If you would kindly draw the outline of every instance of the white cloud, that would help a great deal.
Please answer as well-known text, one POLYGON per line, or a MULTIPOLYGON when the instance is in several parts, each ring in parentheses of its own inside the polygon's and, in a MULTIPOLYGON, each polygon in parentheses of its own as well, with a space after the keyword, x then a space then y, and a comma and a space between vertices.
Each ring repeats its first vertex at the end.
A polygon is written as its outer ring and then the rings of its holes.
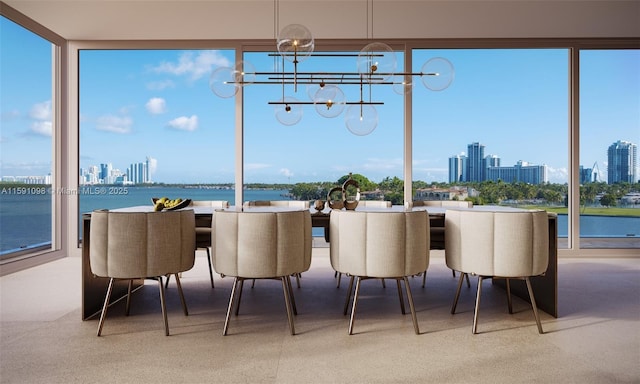
POLYGON ((568 182, 568 169, 566 168, 555 168, 548 166, 547 167, 547 171, 548 181, 551 183, 560 183, 560 184, 568 182))
POLYGON ((149 100, 145 105, 148 112, 152 114, 161 114, 165 112, 166 110, 166 101, 162 98, 154 97, 149 100))
POLYGON ((43 136, 52 137, 52 105, 50 100, 43 102, 34 104, 31 108, 28 115, 31 120, 31 133, 43 136))
POLYGON ((290 170, 286 168, 283 168, 279 170, 279 173, 284 176, 289 178, 293 176, 293 172, 290 170))
POLYGON ((40 135, 50 137, 52 136, 52 122, 50 121, 34 121, 36 122, 32 122, 31 129, 32 132, 37 134, 40 135))
POLYGON ((150 174, 155 174, 155 173, 157 169, 157 159, 150 157, 148 157, 149 165, 149 170, 150 174))
POLYGON ((127 116, 121 117, 110 115, 98 117, 96 124, 96 129, 103 131, 112 132, 114 133, 125 134, 130 132, 133 122, 131 118, 127 116))
POLYGON ((52 117, 51 100, 40 103, 34 104, 31 109, 29 113, 29 117, 36 120, 51 120, 52 117))
POLYGON ((179 76, 188 76, 192 80, 196 80, 210 73, 213 67, 224 66, 231 66, 229 60, 219 54, 218 51, 213 50, 211 51, 201 51, 197 53, 191 51, 185 52, 179 57, 178 62, 163 62, 152 69, 158 73, 167 73, 179 76))
POLYGON ((198 118, 195 114, 190 117, 183 116, 172 120, 168 122, 168 127, 175 129, 187 131, 195 131, 198 127, 198 118))

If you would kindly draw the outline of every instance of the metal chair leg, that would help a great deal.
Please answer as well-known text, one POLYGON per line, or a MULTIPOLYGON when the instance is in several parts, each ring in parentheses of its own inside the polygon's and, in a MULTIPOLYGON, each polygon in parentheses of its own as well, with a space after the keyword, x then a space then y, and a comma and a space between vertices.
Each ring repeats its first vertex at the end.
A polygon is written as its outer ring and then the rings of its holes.
POLYGON ((403 315, 406 314, 404 303, 403 295, 402 294, 402 290, 401 286, 400 279, 396 279, 398 292, 400 302, 401 312, 403 315))
POLYGON ((297 288, 301 288, 301 284, 300 281, 301 275, 300 273, 296 273, 295 275, 297 284, 297 288))
POLYGON ((292 314, 291 302, 290 300, 292 293, 290 289, 290 280, 287 279, 287 277, 281 277, 283 288, 285 304, 291 335, 295 335, 294 320, 292 314))
POLYGON ((510 279, 508 278, 506 278, 506 291, 507 295, 508 307, 509 314, 513 314, 512 303, 511 293, 510 286, 510 279))
POLYGON ((160 296, 161 305, 163 318, 165 329, 165 335, 169 337, 169 329, 167 316, 165 298, 164 287, 161 276, 156 277, 156 278, 159 284, 160 296))
POLYGON ((351 293, 353 288, 354 276, 351 276, 347 293, 346 301, 345 302, 343 314, 346 316, 348 312, 348 307, 350 300, 351 293))
POLYGON ((100 318, 97 332, 97 336, 101 336, 102 329, 104 324, 112 290, 113 289, 114 279, 112 278, 111 277, 108 287, 100 318))
POLYGON ((129 280, 128 285, 127 298, 126 302, 125 315, 128 316, 129 316, 130 311, 131 297, 132 290, 133 280, 129 280))
POLYGON ((335 287, 339 288, 340 286, 341 279, 342 273, 336 272, 337 276, 337 286, 335 287))
MULTIPOLYGON (((468 275, 469 274, 464 274, 466 275, 466 279, 467 285, 469 288, 471 287, 470 282, 468 275)), ((456 271, 454 270, 452 270, 452 274, 454 278, 456 275, 456 271)))
POLYGON ((480 276, 478 276, 478 281, 477 294, 475 307, 473 324, 472 333, 475 334, 477 333, 477 322, 480 303, 482 284, 484 277, 480 276))
POLYGON ((415 333, 418 335, 420 334, 415 308, 411 291, 409 283, 407 276, 403 277, 406 291, 410 308, 415 333))
MULTIPOLYGON (((236 278, 239 280, 240 284, 237 301, 235 313, 235 316, 238 316, 239 312, 239 309, 241 301, 242 294, 243 290, 244 280, 243 278, 236 278)), ((253 281, 255 282, 255 278, 253 281)))
POLYGON ((348 334, 351 335, 353 334, 353 327, 354 323, 357 304, 358 297, 360 288, 361 278, 362 277, 358 276, 356 281, 356 285, 355 290, 353 303, 349 326, 348 334))
POLYGON ((210 277, 211 287, 214 288, 214 277, 213 273, 212 262, 211 258, 210 251, 209 247, 206 248, 207 258, 208 264, 210 277))
POLYGON ((422 287, 423 288, 425 287, 426 279, 427 270, 425 270, 423 274, 422 287))
POLYGON ((529 277, 526 277, 525 279, 532 306, 539 333, 542 334, 544 333, 541 324, 537 308, 529 277))
POLYGON ((291 281, 290 276, 286 276, 287 285, 288 285, 290 299, 291 305, 292 311, 293 309, 293 314, 297 316, 297 310, 293 293, 292 285, 291 281))
POLYGON ((188 311, 185 298, 183 292, 180 280, 178 274, 176 273, 175 275, 176 283, 181 301, 181 302, 185 316, 188 316, 188 311))
POLYGON ((230 297, 224 325, 223 332, 223 336, 226 336, 228 328, 229 323, 229 319, 233 306, 234 298, 236 289, 238 282, 238 277, 235 277, 234 280, 230 297))
POLYGON ((462 273, 460 276, 453 304, 451 310, 451 314, 454 314, 456 309, 463 281, 464 277, 466 274, 467 273, 462 273))

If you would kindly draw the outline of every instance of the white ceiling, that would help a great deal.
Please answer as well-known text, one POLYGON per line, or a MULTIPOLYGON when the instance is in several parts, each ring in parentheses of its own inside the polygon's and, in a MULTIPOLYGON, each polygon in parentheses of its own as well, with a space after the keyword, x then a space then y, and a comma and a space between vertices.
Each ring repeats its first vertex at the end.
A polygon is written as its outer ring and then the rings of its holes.
POLYGON ((640 37, 640 1, 636 0, 414 0, 201 0, 194 1, 146 0, 121 1, 115 0, 4 0, 5 3, 68 40, 198 40, 221 39, 273 39, 277 28, 292 23, 306 24, 317 39, 401 38, 553 37, 640 37))

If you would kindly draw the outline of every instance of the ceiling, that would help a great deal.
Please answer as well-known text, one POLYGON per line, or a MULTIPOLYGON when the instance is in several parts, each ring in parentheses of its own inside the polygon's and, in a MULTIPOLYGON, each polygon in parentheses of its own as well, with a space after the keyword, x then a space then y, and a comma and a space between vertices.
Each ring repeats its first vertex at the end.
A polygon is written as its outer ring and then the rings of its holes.
POLYGON ((305 24, 317 38, 335 39, 388 38, 441 38, 570 37, 640 37, 640 1, 592 0, 313 0, 186 0, 179 1, 160 0, 6 0, 0 3, 5 12, 7 5, 68 40, 204 40, 273 39, 278 28, 293 23, 305 24))

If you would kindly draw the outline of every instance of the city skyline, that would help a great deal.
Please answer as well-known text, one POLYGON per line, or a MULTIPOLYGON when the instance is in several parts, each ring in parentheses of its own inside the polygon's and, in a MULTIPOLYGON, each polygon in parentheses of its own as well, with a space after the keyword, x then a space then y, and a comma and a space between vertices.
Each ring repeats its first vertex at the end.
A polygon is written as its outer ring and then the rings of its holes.
POLYGON ((546 164, 538 165, 529 164, 526 160, 518 160, 514 166, 501 166, 501 160, 499 156, 490 154, 485 156, 484 153, 485 146, 477 141, 467 145, 468 156, 464 153, 450 157, 449 160, 449 183, 462 182, 502 181, 509 182, 522 182, 532 184, 548 183, 547 168, 546 164))
MULTIPOLYGON (((468 158, 465 152, 451 156, 449 160, 449 185, 458 182, 497 180, 508 182, 520 181, 534 184, 538 184, 549 180, 531 182, 526 179, 509 181, 508 178, 500 177, 499 169, 515 168, 520 167, 544 167, 546 172, 546 164, 535 165, 523 160, 518 160, 514 166, 502 166, 500 156, 493 154, 484 155, 485 144, 474 142, 468 145, 468 149, 472 148, 477 152, 474 156, 475 160, 468 158), (480 165, 485 171, 490 168, 496 168, 492 176, 480 173, 479 180, 471 180, 467 177, 468 165, 473 162, 480 165), (457 175, 456 180, 452 180, 452 175, 457 175)), ((146 162, 131 163, 123 172, 108 161, 103 163, 90 165, 86 168, 80 168, 80 185, 91 184, 146 184, 153 183, 152 176, 158 167, 157 159, 146 155, 146 162), (136 182, 131 179, 132 175, 138 171, 132 171, 133 166, 140 166, 144 163, 144 177, 136 182), (126 180, 117 180, 105 181, 105 168, 110 177, 127 176, 126 180), (87 179, 87 175, 93 175, 87 179)), ((631 182, 640 182, 637 174, 628 172, 631 169, 637 169, 637 144, 622 140, 618 140, 607 147, 608 158, 616 158, 618 163, 627 164, 627 168, 617 169, 618 174, 614 182, 624 181, 631 182), (618 149, 622 146, 626 151, 616 156, 612 155, 612 148, 618 149), (620 175, 627 171, 630 177, 635 177, 634 181, 629 181, 620 175)), ((21 182, 29 184, 51 184, 51 172, 46 175, 32 175, 4 176, 0 177, 0 181, 21 182)), ((607 168, 605 172, 598 169, 598 171, 607 174, 607 180, 602 180, 602 176, 594 174, 595 170, 580 164, 580 183, 591 182, 604 182, 612 185, 611 178, 612 172, 607 168)), ((210 184, 225 184, 232 183, 233 179, 226 182, 210 184)), ((158 179, 157 183, 170 183, 158 179)), ((321 182, 331 180, 315 180, 321 182)))
MULTIPOLYGON (((209 76, 215 68, 233 63, 235 52, 231 50, 93 50, 80 51, 79 112, 80 168, 85 168, 107 161, 121 166, 152 152, 159 166, 153 180, 171 183, 225 183, 235 180, 235 100, 219 98, 209 89, 209 76)), ((518 160, 547 165, 549 183, 568 182, 568 129, 570 121, 568 79, 568 49, 442 49, 413 51, 415 72, 431 57, 444 57, 454 65, 455 79, 449 88, 439 92, 427 91, 417 78, 413 89, 413 179, 429 182, 448 181, 448 160, 456 149, 476 140, 499 150, 502 164, 516 164, 518 160)), ((388 89, 374 89, 372 99, 385 101, 378 109, 379 126, 370 136, 356 137, 344 128, 344 116, 331 119, 317 116, 312 106, 306 106, 301 122, 291 127, 279 125, 269 102, 282 96, 280 87, 249 85, 244 91, 244 182, 289 183, 336 179, 350 172, 362 174, 376 182, 403 175, 403 97, 388 89)), ((2 87, 7 96, 0 100, 2 117, 0 177, 51 173, 51 71, 45 63, 51 60, 51 45, 17 30, 3 19, 2 87)), ((640 50, 611 51, 582 52, 580 93, 580 164, 589 167, 597 163, 601 172, 607 169, 607 146, 618 140, 640 143, 640 50), (602 77, 602 68, 616 69, 602 77)), ((271 69, 274 63, 267 53, 250 53, 242 57, 260 70, 271 69)), ((337 65, 311 58, 300 65, 302 70, 330 70, 337 65)), ((348 69, 355 65, 350 58, 338 67, 348 69)), ((297 94, 298 99, 307 97, 303 86, 297 94)), ((404 57, 398 54, 399 65, 404 57)))
POLYGON ((112 162, 101 163, 99 165, 92 165, 87 168, 80 168, 79 177, 79 185, 104 184, 118 184, 122 185, 139 184, 149 184, 153 183, 152 176, 157 166, 157 160, 147 155, 145 162, 130 163, 123 173, 119 168, 114 168, 112 162))

